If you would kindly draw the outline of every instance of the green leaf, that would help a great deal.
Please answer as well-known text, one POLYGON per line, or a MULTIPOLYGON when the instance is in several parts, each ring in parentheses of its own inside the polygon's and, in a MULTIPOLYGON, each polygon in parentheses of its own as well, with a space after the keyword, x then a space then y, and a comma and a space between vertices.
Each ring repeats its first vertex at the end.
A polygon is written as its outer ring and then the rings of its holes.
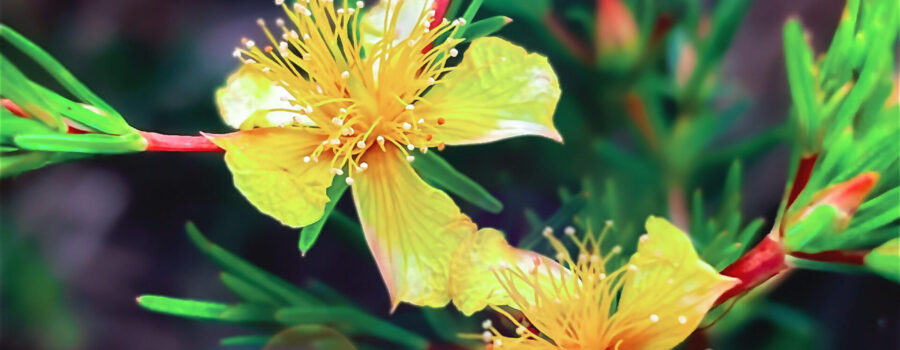
POLYGON ((301 255, 305 256, 306 254, 316 241, 322 229, 329 218, 337 203, 348 187, 344 176, 335 176, 331 185, 326 191, 329 200, 326 205, 321 219, 310 225, 303 227, 300 233, 298 245, 301 255))
POLYGON ((831 205, 818 205, 801 221, 788 228, 784 238, 785 245, 792 251, 800 251, 810 253, 814 253, 822 251, 820 245, 823 241, 827 242, 835 224, 838 214, 838 209, 831 205))
POLYGON ((221 314, 229 307, 225 304, 203 301, 192 300, 153 295, 143 295, 137 298, 137 301, 140 306, 151 311, 161 313, 196 319, 219 319, 221 314))
POLYGON ((33 89, 41 94, 46 100, 53 100, 55 104, 59 106, 59 113, 68 119, 92 130, 110 134, 122 134, 136 132, 126 123, 120 119, 110 117, 102 111, 97 111, 87 108, 83 104, 74 102, 42 86, 32 83, 31 85, 33 89))
POLYGON ((527 20, 536 23, 541 23, 545 15, 549 13, 552 7, 551 0, 530 0, 526 1, 518 0, 485 0, 484 5, 493 10, 513 17, 527 20))
POLYGON ((220 272, 220 279, 223 284, 237 296, 247 301, 259 303, 276 305, 279 302, 272 295, 252 284, 232 274, 225 272, 220 272))
POLYGON ((0 55, 0 87, 0 95, 13 101, 30 116, 42 121, 50 127, 62 132, 66 132, 66 126, 62 121, 58 112, 63 108, 51 100, 45 99, 39 92, 34 90, 31 81, 26 77, 4 56, 0 55))
POLYGON ((220 345, 225 346, 261 346, 267 344, 271 338, 270 336, 266 335, 245 335, 241 336, 236 336, 220 339, 220 345))
POLYGON ((277 297, 280 301, 293 305, 308 305, 317 304, 317 300, 306 292, 275 276, 249 263, 207 240, 200 232, 193 223, 187 222, 186 229, 191 240, 199 249, 224 270, 241 278, 261 289, 277 297))
POLYGON ((558 229, 568 223, 572 222, 574 215, 583 209, 586 204, 585 198, 578 196, 563 204, 563 206, 540 226, 527 234, 520 240, 519 247, 523 249, 532 250, 543 240, 542 232, 546 226, 554 229, 558 229))
POLYGON ((18 135, 13 138, 15 145, 25 149, 49 152, 68 152, 102 154, 113 154, 137 152, 146 149, 146 141, 137 133, 123 135, 87 134, 32 134, 18 135))
POLYGON ((481 37, 493 34, 501 29, 512 21, 509 17, 503 16, 496 16, 485 19, 469 24, 464 27, 464 32, 463 37, 467 40, 471 41, 481 37))
POLYGON ((0 35, 36 62, 43 68, 66 89, 71 93, 85 102, 109 113, 118 119, 123 120, 121 116, 109 105, 76 79, 76 78, 48 53, 18 33, 7 26, 0 24, 0 35))
POLYGON ((886 278, 900 284, 900 238, 896 238, 885 243, 872 251, 865 257, 864 262, 867 267, 886 278))
POLYGON ((428 152, 426 153, 419 153, 415 161, 411 163, 414 167, 425 180, 439 188, 448 191, 473 204, 491 213, 499 213, 503 208, 502 203, 477 183, 455 169, 446 161, 434 152, 428 152))
POLYGON ((812 52, 804 37, 803 29, 797 19, 791 19, 784 26, 783 39, 788 80, 792 97, 798 118, 798 124, 806 135, 803 139, 808 139, 815 135, 816 129, 822 117, 819 113, 819 102, 816 97, 816 81, 813 70, 812 52))
MULTIPOLYGON (((464 12, 463 17, 467 23, 471 23, 482 4, 484 0, 472 0, 469 5, 464 12)), ((458 2, 462 0, 456 0, 451 2, 458 2)))
POLYGON ((271 306, 251 303, 241 303, 235 305, 229 306, 220 314, 220 319, 232 322, 247 323, 269 322, 274 321, 275 308, 271 306))

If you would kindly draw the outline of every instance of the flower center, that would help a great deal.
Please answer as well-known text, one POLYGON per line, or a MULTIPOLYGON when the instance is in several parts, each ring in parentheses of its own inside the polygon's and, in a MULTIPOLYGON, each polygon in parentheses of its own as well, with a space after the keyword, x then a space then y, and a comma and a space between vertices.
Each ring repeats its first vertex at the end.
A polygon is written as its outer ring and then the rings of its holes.
POLYGON ((439 81, 440 76, 453 69, 445 66, 448 58, 457 56, 457 51, 453 46, 462 40, 454 38, 462 20, 449 22, 445 19, 435 22, 433 9, 427 8, 418 9, 418 17, 409 35, 400 32, 411 30, 398 24, 410 14, 401 14, 402 0, 389 0, 381 24, 361 23, 359 16, 364 3, 357 0, 355 9, 345 3, 337 8, 332 0, 302 0, 289 7, 281 0, 275 2, 284 8, 291 25, 279 18, 275 23, 281 32, 279 41, 262 19, 258 21, 271 44, 260 48, 251 40, 243 39, 244 49, 236 49, 235 56, 242 59, 244 63, 256 67, 275 84, 284 87, 291 96, 290 101, 297 116, 291 125, 322 136, 322 142, 304 161, 317 161, 331 152, 333 169, 341 169, 347 164, 350 171, 360 171, 368 167, 360 161, 365 152, 371 148, 397 147, 411 160, 408 151, 443 145, 435 136, 444 119, 439 117, 417 116, 416 105, 429 103, 422 95, 439 81), (380 30, 383 35, 369 41, 368 29, 380 30), (300 125, 304 116, 312 120, 315 126, 300 125), (450 38, 434 46, 435 40, 443 37, 450 38))

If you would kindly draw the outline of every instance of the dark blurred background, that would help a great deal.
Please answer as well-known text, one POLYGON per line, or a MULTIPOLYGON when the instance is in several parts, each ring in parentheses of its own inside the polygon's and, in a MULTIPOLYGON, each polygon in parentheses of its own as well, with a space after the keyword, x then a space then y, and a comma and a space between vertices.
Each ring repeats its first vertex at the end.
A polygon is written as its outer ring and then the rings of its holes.
MULTIPOLYGON (((213 349, 222 336, 239 334, 238 328, 225 324, 208 324, 150 313, 137 307, 134 297, 147 293, 226 301, 236 300, 218 282, 217 269, 190 245, 182 227, 191 219, 216 243, 298 285, 310 277, 320 279, 355 299, 376 315, 387 316, 388 298, 371 256, 357 249, 362 240, 347 242, 326 230, 306 258, 301 258, 296 247, 297 232, 257 212, 232 186, 231 177, 218 154, 147 153, 93 159, 52 166, 0 182, 0 216, 2 220, 4 260, 14 262, 4 267, 0 343, 3 349, 213 349)), ((236 64, 230 53, 242 36, 258 36, 257 17, 274 18, 280 13, 269 1, 49 0, 1 0, 0 20, 42 46, 128 119, 137 129, 175 134, 229 131, 217 116, 212 94, 236 64)), ((809 29, 816 51, 825 50, 845 4, 841 1, 797 0, 757 0, 751 7, 722 68, 730 92, 753 102, 750 110, 729 133, 737 139, 777 124, 786 119, 790 101, 785 82, 781 48, 781 25, 788 16, 799 15, 809 29)), ((842 275, 820 272, 797 272, 777 287, 771 299, 792 306, 817 323, 817 344, 826 349, 899 349, 898 322, 900 288, 891 282, 867 275, 842 275)), ((521 213, 529 207, 546 217, 559 207, 558 187, 578 188, 582 167, 544 163, 571 149, 543 139, 525 138, 474 147, 451 148, 443 153, 456 167, 483 185, 507 206, 500 215, 490 214, 464 203, 460 205, 479 225, 499 227, 514 238, 527 227, 521 213)), ((745 206, 748 216, 765 216, 770 223, 783 190, 788 159, 787 146, 779 146, 745 166, 745 206)), ((516 21, 499 34, 538 52, 546 50, 531 35, 538 29, 516 21)), ((756 348, 778 334, 767 323, 750 324, 739 336, 746 348, 756 348)), ((596 84, 564 66, 556 66, 564 86, 596 84)), ((564 136, 574 131, 561 112, 555 119, 564 136)), ((339 209, 354 217, 353 205, 345 197, 339 209)), ((395 318, 415 310, 402 306, 395 318)), ((33 67, 22 66, 24 72, 34 72, 33 67)))

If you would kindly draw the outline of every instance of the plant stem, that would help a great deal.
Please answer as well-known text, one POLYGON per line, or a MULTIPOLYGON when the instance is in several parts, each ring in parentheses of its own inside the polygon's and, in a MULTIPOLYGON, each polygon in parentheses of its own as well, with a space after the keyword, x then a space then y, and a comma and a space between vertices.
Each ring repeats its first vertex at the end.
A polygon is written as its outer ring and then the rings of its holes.
POLYGON ((144 151, 162 151, 185 152, 224 152, 224 150, 217 146, 204 136, 194 136, 168 135, 150 132, 138 131, 147 142, 147 147, 144 151))
POLYGON ((865 256, 871 251, 867 250, 850 250, 844 251, 834 250, 832 251, 827 251, 816 253, 812 253, 794 252, 790 253, 791 256, 808 260, 823 262, 838 263, 852 265, 863 265, 865 256))
POLYGON ((818 154, 816 153, 811 155, 805 156, 801 159, 790 191, 786 208, 790 207, 805 187, 809 180, 814 166, 815 166, 817 160, 818 154))
POLYGON ((724 269, 721 274, 739 279, 740 283, 720 296, 715 305, 720 304, 735 296, 739 295, 761 284, 781 272, 789 268, 785 261, 785 249, 783 245, 779 240, 778 233, 773 231, 752 249, 736 261, 724 269))

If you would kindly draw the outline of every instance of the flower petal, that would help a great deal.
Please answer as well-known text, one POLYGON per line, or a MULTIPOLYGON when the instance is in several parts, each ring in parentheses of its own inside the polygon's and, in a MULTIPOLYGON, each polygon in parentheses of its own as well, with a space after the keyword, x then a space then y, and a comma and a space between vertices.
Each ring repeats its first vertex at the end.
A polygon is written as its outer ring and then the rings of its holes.
POLYGON ((376 5, 364 12, 361 19, 360 26, 360 30, 362 37, 363 46, 367 53, 371 54, 375 45, 379 42, 383 40, 386 34, 385 21, 387 15, 387 23, 389 26, 395 13, 397 14, 396 23, 393 28, 393 43, 395 44, 404 40, 409 37, 426 8, 431 10, 434 6, 434 0, 382 0, 376 5))
POLYGON ((315 125, 311 119, 301 113, 282 111, 286 109, 297 109, 290 102, 293 98, 288 91, 281 86, 273 84, 259 69, 250 65, 244 65, 229 77, 225 86, 218 89, 216 93, 216 98, 219 112, 226 124, 236 129, 246 130, 255 126, 262 127, 280 126, 289 124, 297 120, 300 124, 310 126, 315 125), (271 111, 274 109, 282 109, 277 111, 271 111))
POLYGON ((485 37, 474 40, 466 52, 462 62, 439 81, 425 96, 425 101, 416 104, 417 115, 424 118, 431 125, 435 125, 435 142, 443 142, 449 145, 484 143, 506 138, 525 135, 543 136, 561 142, 562 138, 554 127, 552 118, 561 93, 557 77, 546 58, 537 54, 529 54, 524 49, 505 40, 493 37, 485 37))
MULTIPOLYGON (((515 305, 515 303, 492 270, 505 264, 527 272, 535 271, 535 261, 540 261, 539 265, 544 265, 536 270, 541 275, 538 279, 546 291, 552 289, 553 281, 549 275, 549 271, 554 271, 555 279, 559 280, 559 271, 565 270, 554 260, 531 251, 519 249, 509 245, 501 232, 491 228, 484 228, 466 237, 455 250, 450 266, 450 292, 454 303, 458 309, 466 315, 470 315, 490 305, 515 305)), ((533 303, 534 297, 533 288, 524 281, 513 281, 516 291, 528 301, 533 303)), ((566 270, 566 275, 571 274, 566 270)))
POLYGON ((368 170, 354 174, 355 183, 352 187, 356 205, 367 241, 389 291, 393 308, 401 302, 438 307, 449 303, 448 280, 451 254, 463 238, 477 229, 468 217, 461 213, 449 196, 425 183, 416 173, 396 148, 390 148, 385 152, 375 149, 368 152, 362 160, 369 164, 368 170))
POLYGON ((285 225, 293 227, 302 227, 317 221, 323 214, 325 205, 329 200, 326 194, 326 190, 332 181, 330 158, 321 158, 317 161, 304 162, 304 157, 309 155, 321 142, 322 138, 297 129, 287 128, 259 128, 222 135, 209 135, 211 141, 226 151, 225 160, 234 177, 235 186, 258 210, 275 218, 285 225))
POLYGON ((716 270, 699 258, 686 234, 664 219, 650 216, 646 223, 647 235, 642 236, 637 251, 630 259, 630 268, 624 276, 623 287, 615 322, 629 325, 612 339, 621 340, 621 349, 654 349, 673 348, 691 334, 720 295, 738 283, 737 279, 720 275, 716 270))

